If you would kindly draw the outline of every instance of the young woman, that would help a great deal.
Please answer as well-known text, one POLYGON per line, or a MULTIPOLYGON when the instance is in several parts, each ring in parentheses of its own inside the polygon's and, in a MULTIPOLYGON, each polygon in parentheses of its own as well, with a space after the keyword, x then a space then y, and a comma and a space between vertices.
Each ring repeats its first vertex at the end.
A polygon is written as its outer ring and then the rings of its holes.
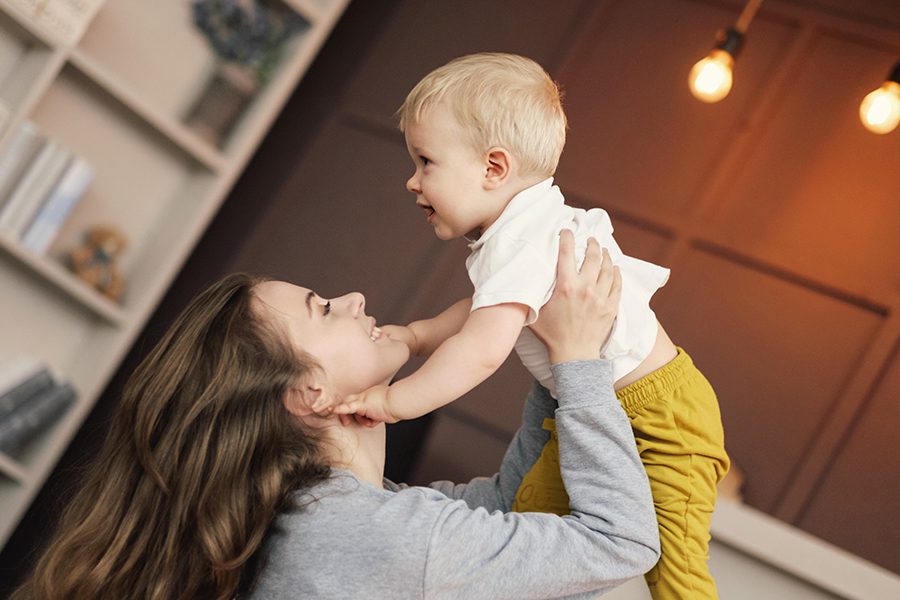
POLYGON ((17 600, 67 598, 384 598, 551 598, 584 595, 606 589, 647 571, 659 557, 658 535, 649 489, 628 422, 613 393, 610 365, 593 357, 611 329, 619 294, 619 278, 594 244, 580 272, 575 271, 571 235, 561 237, 559 284, 534 331, 550 348, 560 405, 538 384, 527 397, 523 421, 496 475, 462 484, 439 482, 426 488, 401 486, 383 479, 385 426, 343 416, 316 416, 309 408, 324 394, 351 394, 390 380, 408 358, 407 346, 380 333, 357 292, 327 301, 306 288, 234 274, 213 285, 191 303, 130 379, 106 444, 83 487, 64 515, 57 535, 27 583, 14 595, 17 600), (508 512, 521 479, 537 458, 548 437, 541 423, 556 414, 562 471, 570 498, 571 516, 508 512))

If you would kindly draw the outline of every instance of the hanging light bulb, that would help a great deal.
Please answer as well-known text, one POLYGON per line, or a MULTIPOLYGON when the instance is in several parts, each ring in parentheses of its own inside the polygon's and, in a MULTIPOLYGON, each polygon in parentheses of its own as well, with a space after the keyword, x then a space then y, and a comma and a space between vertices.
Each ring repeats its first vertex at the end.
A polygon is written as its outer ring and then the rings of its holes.
POLYGON ((733 81, 732 69, 734 64, 734 58, 741 44, 742 36, 733 29, 730 29, 720 33, 719 37, 723 37, 730 42, 726 47, 725 43, 718 44, 707 56, 696 63, 690 72, 689 79, 690 90, 695 97, 703 102, 712 103, 718 102, 728 95, 732 87, 733 81))
POLYGON ((691 70, 689 77, 689 88, 694 96, 701 101, 709 103, 715 103, 726 97, 732 88, 733 80, 732 71, 735 59, 743 43, 746 30, 763 0, 748 0, 736 24, 732 27, 718 32, 716 38, 716 43, 713 49, 707 56, 696 63, 691 70))
POLYGON ((900 123, 900 62, 898 62, 889 76, 881 87, 869 93, 863 100, 860 106, 860 118, 864 126, 870 131, 877 134, 887 134, 894 130, 900 123))

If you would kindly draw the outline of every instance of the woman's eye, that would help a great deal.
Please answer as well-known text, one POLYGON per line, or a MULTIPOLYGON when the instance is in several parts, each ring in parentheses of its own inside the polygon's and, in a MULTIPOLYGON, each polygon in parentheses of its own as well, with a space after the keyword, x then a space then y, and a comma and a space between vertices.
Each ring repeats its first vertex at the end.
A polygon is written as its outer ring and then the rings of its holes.
POLYGON ((328 315, 331 311, 331 302, 327 301, 323 308, 323 315, 328 315))

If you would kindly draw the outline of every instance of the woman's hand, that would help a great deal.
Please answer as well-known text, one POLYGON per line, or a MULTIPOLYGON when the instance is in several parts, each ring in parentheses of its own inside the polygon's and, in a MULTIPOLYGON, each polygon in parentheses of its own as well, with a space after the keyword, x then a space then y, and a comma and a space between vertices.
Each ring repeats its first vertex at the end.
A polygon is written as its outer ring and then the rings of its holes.
POLYGON ((560 234, 560 247, 558 260, 556 286, 550 299, 541 309, 538 321, 530 326, 531 330, 547 347, 551 363, 599 358, 599 353, 610 334, 618 309, 621 292, 621 277, 618 267, 613 266, 607 250, 601 250, 595 238, 589 238, 584 261, 580 270, 575 270, 574 237, 571 231, 563 230, 560 234))

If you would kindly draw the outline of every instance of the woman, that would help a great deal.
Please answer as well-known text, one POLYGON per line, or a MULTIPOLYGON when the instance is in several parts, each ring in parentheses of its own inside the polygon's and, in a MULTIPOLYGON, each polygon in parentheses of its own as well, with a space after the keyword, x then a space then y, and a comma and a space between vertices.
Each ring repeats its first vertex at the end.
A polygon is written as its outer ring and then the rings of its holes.
POLYGON ((571 516, 507 513, 520 482, 548 438, 540 424, 557 409, 547 391, 536 385, 527 399, 522 426, 512 442, 498 474, 457 486, 443 481, 426 488, 399 486, 384 480, 384 424, 362 423, 344 416, 314 416, 309 407, 323 394, 353 394, 390 379, 409 357, 406 345, 379 334, 373 318, 365 315, 363 296, 355 293, 329 300, 292 284, 232 274, 193 300, 129 381, 106 444, 87 481, 64 515, 57 537, 15 598, 378 598, 550 598, 599 592, 648 570, 659 556, 657 529, 647 482, 627 420, 613 394, 610 365, 593 357, 611 329, 619 292, 618 276, 593 243, 580 273, 575 272, 571 235, 561 237, 559 283, 534 330, 550 349, 560 400, 556 414, 562 470, 571 499, 571 516))

